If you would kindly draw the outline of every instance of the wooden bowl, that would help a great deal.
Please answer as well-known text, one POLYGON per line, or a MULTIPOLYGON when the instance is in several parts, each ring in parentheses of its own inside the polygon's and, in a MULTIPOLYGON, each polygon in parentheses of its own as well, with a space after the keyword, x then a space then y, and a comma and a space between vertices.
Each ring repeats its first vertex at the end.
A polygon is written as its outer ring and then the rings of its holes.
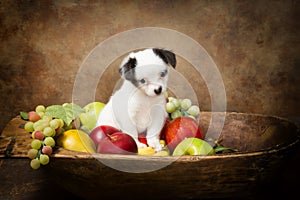
POLYGON ((223 113, 201 112, 200 123, 205 133, 212 127, 223 127, 218 140, 226 147, 238 149, 237 153, 224 153, 206 156, 186 156, 176 157, 170 156, 158 157, 152 156, 88 154, 70 151, 60 148, 52 155, 50 164, 41 168, 58 184, 75 194, 87 199, 122 199, 131 198, 141 199, 145 198, 162 199, 168 199, 172 198, 181 199, 195 198, 234 197, 243 196, 254 192, 264 185, 272 181, 290 156, 299 143, 299 132, 296 125, 286 119, 273 116, 241 113, 223 113), (221 119, 211 124, 213 114, 218 119, 225 118, 224 127, 221 119), (125 170, 117 170, 115 166, 125 170))

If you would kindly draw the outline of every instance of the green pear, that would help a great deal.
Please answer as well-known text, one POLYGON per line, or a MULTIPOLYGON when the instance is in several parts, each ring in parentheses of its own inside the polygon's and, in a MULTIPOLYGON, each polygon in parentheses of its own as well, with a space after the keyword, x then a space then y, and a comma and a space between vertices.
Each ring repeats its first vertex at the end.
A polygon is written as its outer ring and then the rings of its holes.
POLYGON ((85 111, 84 113, 81 113, 79 117, 82 125, 83 126, 87 127, 90 131, 94 129, 96 125, 97 121, 98 118, 100 113, 105 105, 104 103, 100 102, 92 102, 83 107, 85 111))

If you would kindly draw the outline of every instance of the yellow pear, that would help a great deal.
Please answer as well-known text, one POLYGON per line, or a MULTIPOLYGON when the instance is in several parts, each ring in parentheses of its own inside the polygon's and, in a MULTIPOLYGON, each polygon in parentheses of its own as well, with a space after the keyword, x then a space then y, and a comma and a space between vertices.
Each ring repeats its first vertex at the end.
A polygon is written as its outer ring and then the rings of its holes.
POLYGON ((88 134, 80 130, 75 129, 71 129, 64 132, 58 137, 57 141, 58 145, 68 150, 76 151, 81 152, 95 153, 96 151, 96 147, 93 141, 89 136, 88 134))

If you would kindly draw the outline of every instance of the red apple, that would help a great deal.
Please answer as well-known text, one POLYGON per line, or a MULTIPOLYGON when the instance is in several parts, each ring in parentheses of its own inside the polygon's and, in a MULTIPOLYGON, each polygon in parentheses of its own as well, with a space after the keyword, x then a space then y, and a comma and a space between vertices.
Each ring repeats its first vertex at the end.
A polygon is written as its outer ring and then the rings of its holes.
MULTIPOLYGON (((166 117, 164 125, 160 133, 160 140, 165 140, 165 133, 166 127, 169 122, 169 119, 167 118, 166 117)), ((138 138, 139 142, 140 142, 148 146, 149 146, 147 142, 146 134, 145 133, 141 133, 138 135, 138 138)))
POLYGON ((110 135, 107 135, 107 137, 102 139, 99 143, 97 148, 97 152, 99 153, 116 154, 135 154, 138 152, 138 148, 136 143, 134 139, 129 135, 125 133, 121 132, 116 132, 110 135))
POLYGON ((193 119, 189 117, 185 116, 181 117, 179 117, 169 122, 170 123, 166 126, 165 133, 166 142, 170 151, 173 151, 178 144, 183 140, 186 138, 190 138, 192 137, 202 139, 204 139, 202 130, 198 123, 193 119))
POLYGON ((107 125, 100 125, 102 126, 97 126, 97 127, 93 129, 89 135, 94 142, 96 146, 97 146, 102 139, 107 137, 107 135, 110 135, 116 132, 120 132, 119 131, 117 128, 107 125))
POLYGON ((160 133, 160 139, 162 140, 166 140, 166 128, 170 121, 168 117, 167 119, 166 117, 164 125, 160 133))

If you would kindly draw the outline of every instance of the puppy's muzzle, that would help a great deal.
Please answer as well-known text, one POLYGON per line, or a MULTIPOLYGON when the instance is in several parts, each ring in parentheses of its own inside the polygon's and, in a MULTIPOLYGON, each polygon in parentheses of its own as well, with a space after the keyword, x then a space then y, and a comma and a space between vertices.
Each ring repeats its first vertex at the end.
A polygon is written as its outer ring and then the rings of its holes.
POLYGON ((155 89, 154 92, 157 96, 158 95, 161 94, 162 90, 162 87, 160 85, 159 88, 155 89))

